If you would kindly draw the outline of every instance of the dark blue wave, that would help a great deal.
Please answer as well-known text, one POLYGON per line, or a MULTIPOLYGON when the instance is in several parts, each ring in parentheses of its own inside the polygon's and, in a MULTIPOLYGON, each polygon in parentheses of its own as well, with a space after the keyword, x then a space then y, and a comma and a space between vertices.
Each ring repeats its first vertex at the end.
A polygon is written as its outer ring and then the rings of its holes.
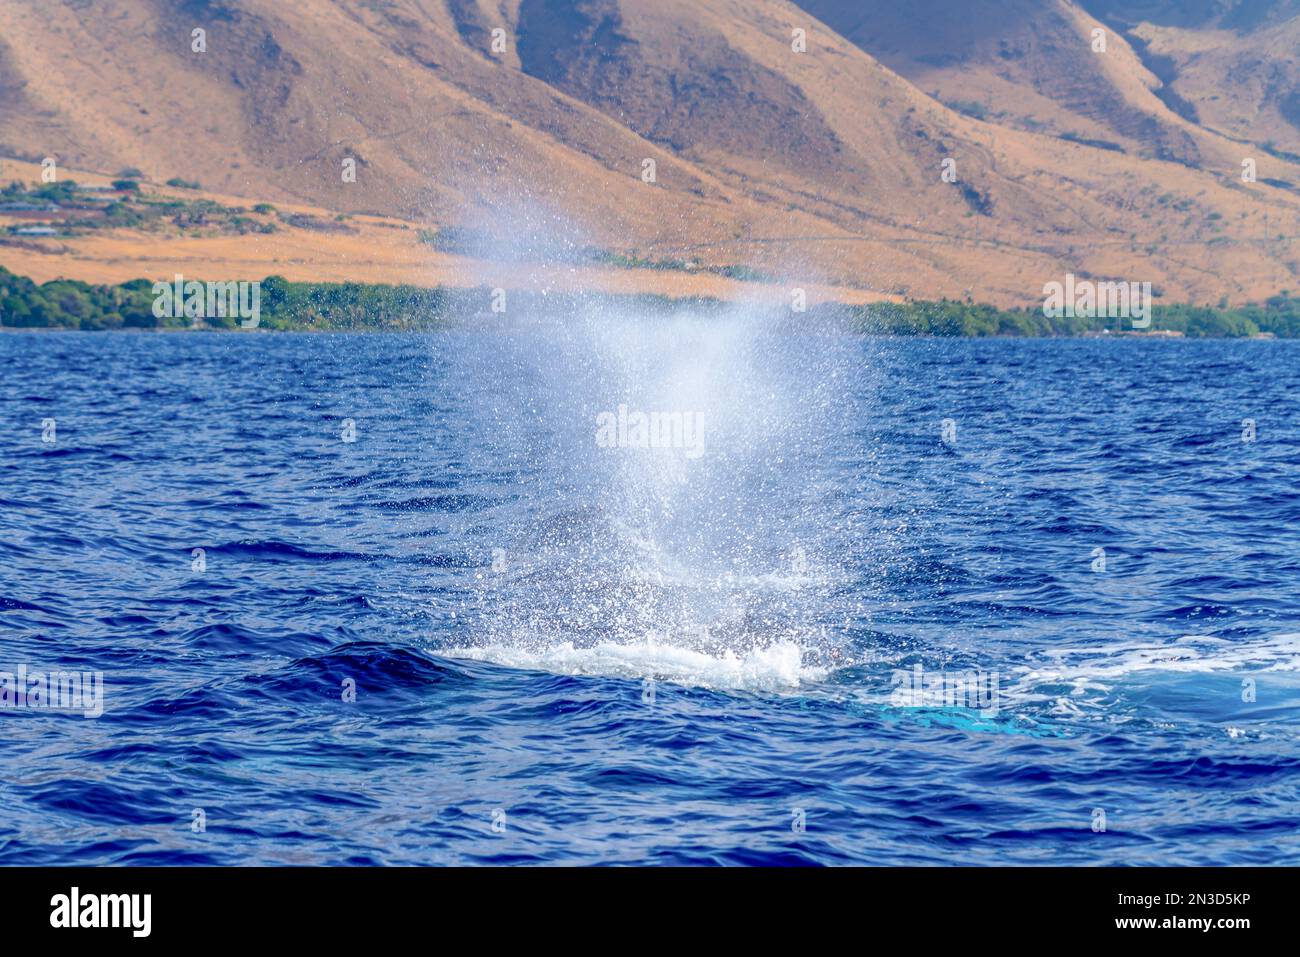
MULTIPOLYGON (((726 459, 701 501, 678 498, 670 535, 630 535, 649 509, 592 465, 589 409, 575 382, 606 383, 602 354, 561 323, 541 336, 480 330, 425 336, 59 336, 0 335, 7 380, 0 395, 0 670, 102 672, 103 712, 1 707, 0 864, 641 864, 690 865, 1295 863, 1300 763, 1300 547, 1300 355, 1290 343, 1201 342, 935 341, 779 340, 780 363, 756 340, 728 343, 778 403, 753 410, 756 454, 726 459), (690 686, 645 665, 522 656, 545 645, 627 647, 627 633, 687 652, 678 598, 693 587, 716 597, 714 638, 733 651, 771 634, 814 634, 818 659, 795 688, 746 679, 690 686), (896 673, 913 669, 997 671, 1008 699, 996 715, 942 703, 903 708, 888 700, 896 673), (748 583, 709 589, 707 562, 640 574, 646 554, 675 544, 748 583), (522 653, 517 660, 463 658, 496 642, 522 653), (798 546, 815 572, 792 583, 787 558, 798 546), (40 421, 58 420, 57 445, 43 443, 40 421), (955 444, 939 440, 945 418, 958 424, 955 444), (1258 421, 1257 441, 1241 441, 1245 418, 1258 421)), ((738 389, 745 372, 712 355, 704 377, 738 389)))

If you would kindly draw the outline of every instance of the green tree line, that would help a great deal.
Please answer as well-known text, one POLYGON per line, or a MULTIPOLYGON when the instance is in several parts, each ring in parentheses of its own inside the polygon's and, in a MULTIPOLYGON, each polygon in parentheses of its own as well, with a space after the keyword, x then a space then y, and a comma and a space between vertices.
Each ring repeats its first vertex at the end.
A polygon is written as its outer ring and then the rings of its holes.
MULTIPOLYGON (((455 312, 474 312, 476 298, 442 288, 360 283, 301 283, 274 276, 261 280, 261 329, 409 329, 433 326, 455 312)), ((116 285, 96 285, 74 280, 55 280, 40 284, 0 267, 0 326, 99 330, 202 327, 238 328, 239 317, 191 318, 154 316, 154 282, 142 278, 116 285)), ((1106 329, 1122 331, 1132 328, 1128 320, 1077 317, 1048 318, 1038 309, 1007 310, 988 305, 945 300, 879 304, 846 310, 839 306, 811 310, 866 334, 977 337, 1010 336, 1077 336, 1106 329)), ((1234 308, 1184 305, 1155 305, 1149 330, 1172 330, 1190 337, 1247 337, 1269 332, 1280 338, 1300 338, 1300 299, 1282 293, 1263 302, 1234 308)), ((639 297, 647 302, 658 297, 639 297)))
MULTIPOLYGON (((1010 310, 974 303, 946 300, 935 302, 886 303, 853 309, 852 322, 861 331, 874 334, 973 337, 1015 336, 1028 337, 1077 336, 1109 330, 1116 332, 1133 331, 1130 320, 1104 317, 1045 317, 1041 308, 1010 310)), ((1279 338, 1300 338, 1300 299, 1282 293, 1262 303, 1232 308, 1177 304, 1153 306, 1148 332, 1171 331, 1192 338, 1243 338, 1269 332, 1279 338)))
MULTIPOLYGON (((116 285, 96 285, 74 280, 54 280, 40 285, 0 267, 0 325, 11 327, 81 329, 86 330, 206 327, 215 328, 237 328, 241 320, 234 316, 192 319, 182 316, 156 317, 154 282, 142 278, 116 285)), ((261 281, 259 328, 282 329, 414 328, 436 321, 445 313, 447 295, 441 288, 357 283, 295 283, 274 275, 261 281)))

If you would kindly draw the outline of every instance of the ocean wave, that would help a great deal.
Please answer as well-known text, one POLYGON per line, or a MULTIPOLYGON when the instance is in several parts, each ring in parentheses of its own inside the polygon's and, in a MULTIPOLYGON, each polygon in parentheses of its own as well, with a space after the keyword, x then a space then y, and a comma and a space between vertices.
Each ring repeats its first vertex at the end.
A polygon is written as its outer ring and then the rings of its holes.
POLYGON ((822 680, 828 672, 825 668, 805 665, 803 649, 789 641, 737 654, 729 648, 716 655, 670 644, 649 641, 625 644, 606 642, 581 649, 566 641, 537 650, 504 644, 444 649, 439 653, 446 657, 483 661, 512 668, 558 674, 650 679, 687 686, 732 691, 790 691, 804 684, 822 680))

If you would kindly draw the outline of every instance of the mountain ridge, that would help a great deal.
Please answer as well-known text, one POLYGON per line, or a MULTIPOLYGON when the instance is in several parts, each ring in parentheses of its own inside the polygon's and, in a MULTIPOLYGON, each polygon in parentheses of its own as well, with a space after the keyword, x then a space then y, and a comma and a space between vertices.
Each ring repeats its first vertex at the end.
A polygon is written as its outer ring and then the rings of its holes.
POLYGON ((269 0, 84 0, 60 4, 17 0, 0 11, 0 155, 102 169, 138 166, 156 180, 195 178, 218 193, 484 229, 513 244, 590 243, 643 256, 741 263, 793 280, 856 285, 883 294, 1024 303, 1063 273, 1145 279, 1179 301, 1247 301, 1295 286, 1300 207, 1300 163, 1187 120, 1155 94, 1162 84, 1116 27, 1115 5, 1020 0, 972 7, 988 28, 965 40, 951 0, 918 0, 904 8, 870 0, 719 0, 704 7, 681 0, 450 0, 307 0, 289 10, 269 0), (1241 162, 1250 157, 1258 167, 1258 182, 1241 183, 1241 162), (1096 26, 1109 31, 1104 55, 1090 47, 1096 26), (1051 77, 1054 54, 1072 66, 1069 77, 1051 77), (205 29, 206 51, 191 50, 194 29, 205 29), (848 15, 855 9, 876 28, 868 35, 848 15), (807 52, 794 52, 794 31, 804 30, 807 52), (356 182, 345 182, 339 171, 353 159, 356 182), (493 30, 503 30, 504 50, 493 51, 493 30), (942 178, 950 160, 957 182, 942 178))

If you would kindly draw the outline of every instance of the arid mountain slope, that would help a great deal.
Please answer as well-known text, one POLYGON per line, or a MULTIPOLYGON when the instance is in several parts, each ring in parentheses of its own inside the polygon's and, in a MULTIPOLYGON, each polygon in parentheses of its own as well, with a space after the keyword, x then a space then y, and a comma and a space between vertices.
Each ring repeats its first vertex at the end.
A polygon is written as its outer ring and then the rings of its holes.
POLYGON ((1274 151, 1300 155, 1300 13, 1288 20, 1267 23, 1245 32, 1221 27, 1212 29, 1163 26, 1143 21, 1132 29, 1132 34, 1145 42, 1147 57, 1169 77, 1168 87, 1192 109, 1198 124, 1238 140, 1269 145, 1274 151))
POLYGON ((1249 299, 1295 285, 1300 214, 1300 166, 1264 153, 1257 184, 1239 181, 1242 146, 1183 119, 1152 92, 1160 83, 1117 33, 1103 56, 1090 50, 1091 15, 1063 0, 890 4, 873 0, 500 0, 78 0, 12 0, 0 7, 0 154, 104 171, 136 166, 156 182, 183 176, 222 194, 400 216, 421 224, 483 227, 514 246, 580 242, 645 256, 746 264, 794 281, 831 281, 923 298, 950 296, 1024 303, 1064 272, 1152 281, 1169 299, 1249 299), (1017 93, 1018 102, 978 118, 963 100, 996 102, 1017 93), (961 27, 939 16, 955 6, 972 9, 961 27), (1054 58, 1079 67, 1048 79, 1054 58), (342 176, 347 159, 356 160, 355 183, 342 176), (806 51, 791 42, 795 30, 805 31, 806 51), (195 51, 194 30, 204 30, 204 51, 195 51), (868 32, 862 10, 880 17, 868 32))
POLYGON ((1277 149, 1300 154, 1300 70, 1297 66, 1297 53, 1300 48, 1300 0, 1084 0, 1086 6, 1097 16, 1126 34, 1142 51, 1144 62, 1165 81, 1165 88, 1197 123, 1234 138, 1270 144, 1277 149))
POLYGON ((803 0, 800 4, 877 58, 941 100, 983 118, 1029 130, 1080 139, 1141 157, 1169 160, 1206 169, 1232 164, 1236 149, 1182 117, 1161 80, 1145 66, 1125 37, 1068 0, 917 0, 903 4, 887 0, 803 0))

